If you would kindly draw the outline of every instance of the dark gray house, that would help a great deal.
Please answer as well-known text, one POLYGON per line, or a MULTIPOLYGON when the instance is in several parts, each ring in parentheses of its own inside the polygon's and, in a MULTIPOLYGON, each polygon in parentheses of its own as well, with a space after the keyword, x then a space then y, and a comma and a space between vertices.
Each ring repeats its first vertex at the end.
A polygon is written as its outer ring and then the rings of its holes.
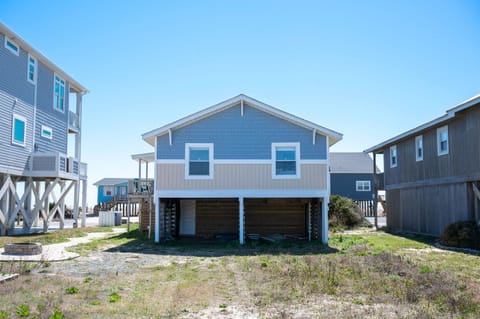
POLYGON ((480 94, 474 97, 451 108, 442 116, 410 130, 366 150, 374 155, 383 154, 384 166, 384 183, 386 192, 388 216, 387 226, 393 229, 439 236, 447 225, 457 221, 479 219, 478 207, 480 172, 480 94))
POLYGON ((358 201, 366 201, 373 200, 374 189, 373 185, 374 181, 373 168, 374 167, 372 158, 367 153, 359 152, 330 152, 330 170, 331 192, 332 195, 340 195, 358 201))
POLYGON ((44 230, 48 229, 48 223, 57 213, 60 217, 60 227, 63 227, 64 206, 66 195, 73 193, 74 215, 78 217, 80 198, 82 207, 86 207, 87 164, 81 162, 81 130, 82 96, 88 92, 85 88, 44 56, 6 26, 0 22, 0 234, 8 233, 14 226, 15 221, 20 214, 24 229, 29 229, 37 224, 40 216, 43 221, 44 230), (69 134, 75 140, 74 147, 68 148, 69 134), (49 206, 51 202, 55 203, 53 207, 49 206), (80 197, 81 187, 83 195, 80 197))

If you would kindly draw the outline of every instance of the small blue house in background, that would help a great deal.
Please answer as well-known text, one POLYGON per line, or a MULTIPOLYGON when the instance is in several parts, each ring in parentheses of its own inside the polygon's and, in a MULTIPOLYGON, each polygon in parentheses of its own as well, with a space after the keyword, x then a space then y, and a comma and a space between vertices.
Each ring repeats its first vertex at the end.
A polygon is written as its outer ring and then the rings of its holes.
POLYGON ((372 158, 366 153, 360 152, 330 152, 330 174, 331 194, 347 197, 359 203, 368 217, 371 209, 373 213, 374 185, 374 181, 373 168, 374 166, 372 158))
POLYGON ((143 192, 147 192, 153 189, 153 179, 146 180, 141 178, 140 183, 138 178, 103 178, 92 185, 97 186, 97 203, 101 204, 109 202, 116 202, 127 201, 129 194, 138 194, 143 192))

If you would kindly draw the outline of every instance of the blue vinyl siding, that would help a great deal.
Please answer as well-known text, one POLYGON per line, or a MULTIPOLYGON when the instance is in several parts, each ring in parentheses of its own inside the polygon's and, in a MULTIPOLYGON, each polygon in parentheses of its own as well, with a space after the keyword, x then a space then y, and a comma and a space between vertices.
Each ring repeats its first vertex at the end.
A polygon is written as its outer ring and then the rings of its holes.
POLYGON ((6 48, 4 44, 5 38, 3 34, 0 34, 0 90, 1 90, 26 102, 33 105, 34 101, 34 85, 27 81, 27 75, 28 53, 21 49, 18 57, 6 48))
POLYGON ((68 124, 69 96, 69 85, 66 81, 65 91, 66 89, 65 102, 65 112, 56 111, 53 107, 53 100, 54 78, 54 72, 47 68, 46 66, 39 62, 38 65, 38 76, 37 83, 38 81, 37 104, 37 109, 43 111, 50 116, 54 117, 68 124))
POLYGON ((20 100, 15 101, 13 96, 11 96, 0 90, 0 165, 1 165, 23 170, 27 166, 30 152, 32 151, 33 131, 32 127, 33 123, 33 108, 29 105, 20 100), (26 126, 25 146, 12 145, 13 113, 17 114, 26 118, 27 121, 26 126))
POLYGON ((67 126, 67 122, 52 116, 48 113, 41 109, 37 109, 36 120, 36 130, 35 128, 36 136, 35 142, 36 146, 36 152, 42 153, 53 152, 58 152, 62 153, 67 154, 68 137, 67 126), (41 129, 42 125, 52 128, 52 139, 48 139, 41 136, 41 129))
POLYGON ((97 202, 99 203, 103 203, 107 202, 112 199, 113 199, 113 196, 104 196, 104 187, 103 185, 99 185, 97 189, 97 202))
POLYGON ((326 136, 317 134, 315 146, 312 141, 312 131, 298 126, 254 108, 244 105, 244 115, 241 117, 240 105, 237 105, 180 129, 173 131, 173 145, 169 145, 169 139, 168 135, 157 137, 157 153, 158 159, 185 159, 185 143, 214 143, 214 159, 272 159, 271 143, 277 142, 279 143, 300 142, 300 159, 326 159, 326 136))
POLYGON ((350 198, 356 200, 371 200, 373 192, 373 174, 359 174, 337 173, 333 173, 330 175, 331 189, 331 195, 339 195, 350 198), (356 181, 361 181, 359 180, 365 181, 370 180, 371 190, 369 191, 356 191, 356 181))

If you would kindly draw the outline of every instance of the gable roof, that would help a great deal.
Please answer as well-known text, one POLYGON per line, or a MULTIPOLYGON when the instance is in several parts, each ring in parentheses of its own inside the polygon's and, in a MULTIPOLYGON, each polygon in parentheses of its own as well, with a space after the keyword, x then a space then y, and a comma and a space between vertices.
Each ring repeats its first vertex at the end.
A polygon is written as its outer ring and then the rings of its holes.
POLYGON ((129 182, 127 181, 134 179, 132 178, 104 178, 94 183, 93 185, 98 186, 109 186, 116 185, 122 183, 129 182))
POLYGON ((4 34, 7 38, 13 41, 22 48, 26 51, 34 56, 37 60, 41 62, 64 79, 67 80, 70 85, 70 87, 74 92, 78 92, 84 94, 88 93, 88 90, 58 67, 41 53, 30 45, 18 35, 7 27, 7 26, 0 22, 0 32, 4 34))
POLYGON ((445 114, 437 118, 398 135, 379 144, 365 150, 366 153, 382 150, 389 146, 393 145, 402 140, 409 138, 414 135, 418 135, 422 131, 426 130, 433 127, 440 126, 453 119, 457 114, 459 112, 477 105, 480 103, 480 94, 479 94, 462 102, 447 110, 445 114))
POLYGON ((366 173, 373 174, 373 161, 371 157, 366 153, 360 152, 330 152, 330 167, 331 173, 354 173, 361 174, 366 173))
POLYGON ((296 116, 273 107, 260 101, 254 99, 244 94, 239 95, 234 97, 195 113, 173 122, 151 131, 145 133, 141 136, 145 141, 153 146, 155 145, 155 137, 163 135, 201 120, 227 109, 235 106, 239 104, 243 105, 247 105, 274 116, 297 125, 325 135, 329 137, 329 144, 330 146, 336 143, 342 139, 342 134, 296 116))

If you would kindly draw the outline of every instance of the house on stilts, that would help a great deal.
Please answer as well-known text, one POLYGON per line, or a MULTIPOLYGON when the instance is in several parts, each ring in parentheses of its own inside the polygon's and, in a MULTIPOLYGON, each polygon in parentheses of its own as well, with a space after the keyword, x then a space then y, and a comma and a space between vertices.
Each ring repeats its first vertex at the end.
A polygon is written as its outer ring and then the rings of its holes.
MULTIPOLYGON (((81 162, 82 110, 82 98, 88 90, 80 84, 6 26, 0 23, 0 234, 4 235, 10 233, 16 222, 22 222, 25 230, 38 225, 41 219, 45 232, 55 214, 60 217, 60 228, 62 228, 65 214, 65 202, 67 195, 73 193, 73 210, 74 218, 78 219, 81 198, 81 208, 86 209, 87 165, 81 162), (68 149, 69 135, 75 149, 68 149)), ((85 223, 85 213, 82 213, 82 227, 85 223)))

